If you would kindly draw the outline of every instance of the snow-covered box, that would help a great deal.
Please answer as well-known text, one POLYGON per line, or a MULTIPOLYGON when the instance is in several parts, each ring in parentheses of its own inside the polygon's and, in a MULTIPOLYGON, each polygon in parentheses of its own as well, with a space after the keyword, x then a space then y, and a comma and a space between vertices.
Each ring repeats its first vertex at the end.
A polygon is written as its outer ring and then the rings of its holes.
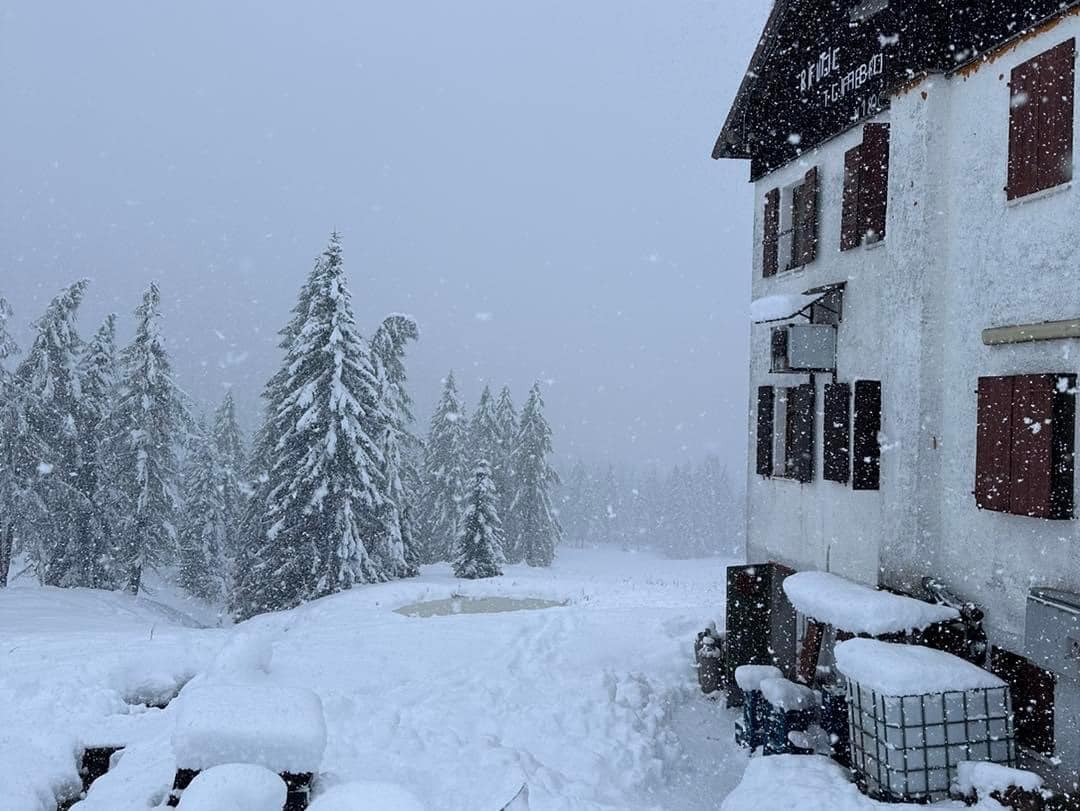
POLYGON ((966 761, 986 761, 1014 766, 1016 758, 1009 689, 1004 680, 954 655, 921 646, 889 643, 868 639, 853 639, 836 645, 836 663, 846 682, 850 727, 852 767, 865 781, 868 793, 881 799, 906 801, 945 798, 956 776, 959 763, 966 761))

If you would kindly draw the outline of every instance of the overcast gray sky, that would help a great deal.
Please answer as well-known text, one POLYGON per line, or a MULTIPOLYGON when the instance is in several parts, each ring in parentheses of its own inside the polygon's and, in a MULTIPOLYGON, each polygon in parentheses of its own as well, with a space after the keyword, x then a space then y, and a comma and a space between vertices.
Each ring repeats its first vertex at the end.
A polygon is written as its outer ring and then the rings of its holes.
POLYGON ((213 401, 232 385, 252 427, 260 388, 277 363, 276 337, 302 280, 334 227, 342 232, 358 318, 368 333, 385 313, 402 310, 418 317, 423 337, 408 359, 413 391, 425 422, 447 369, 454 368, 470 406, 484 381, 511 384, 519 405, 534 378, 543 378, 558 453, 597 461, 674 463, 716 450, 738 461, 745 452, 751 196, 746 163, 712 161, 708 154, 768 12, 768 0, 463 0, 459 2, 235 2, 231 0, 52 2, 18 0, 5 4, 0 31, 0 103, 5 122, 0 160, 0 295, 8 296, 24 329, 60 286, 83 275, 94 281, 80 321, 87 336, 108 309, 129 317, 147 280, 159 280, 180 383, 199 401, 213 401))

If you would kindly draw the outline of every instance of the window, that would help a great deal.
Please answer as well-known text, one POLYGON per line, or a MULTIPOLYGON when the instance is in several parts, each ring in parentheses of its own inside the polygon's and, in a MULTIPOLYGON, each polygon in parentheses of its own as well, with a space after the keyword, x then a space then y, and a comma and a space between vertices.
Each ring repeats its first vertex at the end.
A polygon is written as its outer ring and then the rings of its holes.
POLYGON ((841 251, 849 250, 864 244, 877 242, 885 238, 886 228, 887 196, 889 156, 889 125, 872 123, 864 126, 862 144, 846 151, 841 226, 841 251))
POLYGON ((816 394, 814 384, 804 384, 796 387, 777 387, 763 386, 758 389, 757 434, 756 445, 756 472, 767 477, 791 478, 804 484, 813 481, 814 465, 815 404, 816 394))
POLYGON ((1043 374, 1005 377, 983 377, 978 380, 978 410, 975 495, 979 508, 1020 515, 1056 519, 1069 519, 1073 513, 1073 469, 1076 375, 1043 374))
POLYGON ((858 380, 854 386, 854 427, 852 443, 853 458, 852 467, 852 486, 854 490, 878 490, 880 486, 880 454, 881 410, 882 406, 880 381, 868 380, 858 380))
POLYGON ((1010 84, 1009 148, 1007 198, 1011 200, 1068 182, 1072 177, 1075 38, 1069 40, 1019 65, 1012 70, 1010 84))
POLYGON ((1009 684, 1013 708, 1016 740, 1019 745, 1037 753, 1049 756, 1055 753, 1054 716, 1055 678, 1053 674, 1039 667, 1028 659, 993 645, 991 652, 990 671, 1009 684))
POLYGON ((788 270, 808 264, 816 259, 818 222, 818 188, 817 171, 816 167, 806 172, 801 183, 782 189, 772 189, 766 194, 763 224, 763 259, 762 272, 765 277, 773 276, 781 269, 788 270))

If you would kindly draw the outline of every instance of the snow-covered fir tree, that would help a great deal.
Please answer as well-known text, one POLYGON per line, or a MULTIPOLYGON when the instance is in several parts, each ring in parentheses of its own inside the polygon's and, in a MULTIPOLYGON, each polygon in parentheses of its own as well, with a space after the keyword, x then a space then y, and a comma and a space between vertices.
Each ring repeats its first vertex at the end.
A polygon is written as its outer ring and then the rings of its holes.
POLYGON ((465 503, 455 549, 454 572, 457 577, 473 579, 501 576, 503 532, 497 509, 497 499, 488 461, 481 459, 476 466, 465 496, 465 503))
POLYGON ((178 477, 177 445, 185 435, 189 419, 182 394, 175 383, 169 356, 160 332, 160 294, 156 283, 151 283, 136 311, 136 331, 134 339, 120 354, 121 381, 109 421, 109 438, 106 452, 109 486, 106 497, 113 534, 113 568, 125 589, 138 594, 145 570, 156 568, 174 557, 177 537, 178 477))
POLYGON ((392 314, 383 320, 371 339, 371 354, 376 373, 381 420, 378 441, 382 456, 382 500, 378 519, 379 533, 375 545, 375 553, 383 570, 396 576, 406 577, 418 574, 419 554, 413 505, 419 494, 412 486, 416 479, 407 468, 412 460, 407 448, 415 441, 408 430, 413 419, 411 398, 406 387, 407 378, 404 362, 406 343, 419 339, 419 331, 415 321, 408 315, 392 314))
POLYGON ((197 431, 191 442, 185 465, 182 490, 183 512, 179 523, 177 576, 180 585, 191 594, 205 600, 214 601, 222 597, 226 582, 226 552, 232 527, 225 500, 224 467, 214 441, 200 421, 197 431))
POLYGON ((52 300, 45 313, 35 324, 36 335, 29 351, 16 371, 16 384, 20 391, 27 432, 15 455, 16 475, 26 481, 32 480, 35 497, 41 508, 37 516, 22 516, 26 521, 23 534, 30 563, 42 583, 55 586, 66 585, 77 554, 79 517, 88 510, 85 498, 76 485, 81 460, 80 433, 81 383, 78 371, 82 343, 76 329, 76 315, 87 286, 87 280, 81 280, 66 288, 52 300))
POLYGON ((79 423, 81 455, 76 485, 83 497, 84 504, 78 515, 76 552, 68 576, 68 584, 93 588, 112 588, 115 584, 111 555, 113 541, 103 486, 105 476, 103 467, 108 425, 119 380, 116 347, 116 315, 108 314, 80 357, 79 371, 81 394, 79 423))
POLYGON ((477 406, 469 423, 469 453, 474 465, 481 460, 487 461, 490 467, 494 465, 501 448, 499 426, 496 413, 496 404, 488 385, 484 385, 477 406))
POLYGON ((509 518, 511 505, 516 491, 516 483, 513 465, 514 450, 516 446, 518 430, 518 419, 509 387, 505 386, 501 389, 495 408, 495 417, 497 441, 497 448, 493 451, 490 460, 493 480, 496 488, 500 515, 504 518, 504 522, 509 518))
POLYGON ((237 424, 234 399, 231 390, 227 390, 214 415, 210 437, 212 449, 216 456, 218 468, 218 486, 221 490, 226 532, 223 544, 222 553, 230 566, 237 556, 239 548, 239 529, 246 504, 245 492, 247 485, 244 478, 247 463, 243 435, 237 424))
POLYGON ((513 462, 516 484, 515 495, 511 507, 513 517, 511 538, 508 547, 513 551, 514 559, 508 553, 507 558, 511 563, 519 555, 531 566, 550 566, 554 559, 556 547, 561 537, 561 528, 554 511, 550 490, 559 484, 559 477, 547 460, 552 451, 551 430, 543 415, 544 404, 539 383, 535 383, 522 412, 513 462))
POLYGON ((422 518, 424 537, 422 552, 424 562, 429 563, 451 560, 454 544, 458 535, 467 468, 468 424, 458 394, 452 370, 446 378, 440 400, 432 417, 429 435, 425 450, 423 514, 422 518))
POLYGON ((268 442, 266 508, 268 527, 253 547, 245 549, 247 571, 242 573, 236 609, 241 616, 295 606, 305 600, 351 587, 354 583, 386 580, 391 574, 382 570, 370 547, 377 532, 377 513, 382 499, 382 461, 376 434, 381 423, 378 384, 368 344, 356 329, 344 271, 340 241, 336 233, 301 294, 294 322, 282 334, 288 343, 282 371, 272 379, 266 395, 273 424, 260 440, 268 442))
POLYGON ((13 313, 8 301, 0 296, 0 588, 6 586, 14 547, 18 516, 25 511, 25 501, 29 496, 25 481, 17 474, 16 454, 20 440, 26 429, 15 382, 6 364, 18 351, 18 347, 12 336, 8 325, 13 313))

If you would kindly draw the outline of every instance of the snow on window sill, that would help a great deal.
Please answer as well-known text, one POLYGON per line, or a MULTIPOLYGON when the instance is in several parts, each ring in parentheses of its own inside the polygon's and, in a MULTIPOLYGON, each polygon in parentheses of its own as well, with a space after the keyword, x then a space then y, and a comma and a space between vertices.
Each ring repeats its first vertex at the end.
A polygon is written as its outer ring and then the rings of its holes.
POLYGON ((1072 187, 1072 180, 1067 182, 1031 193, 1030 194, 1012 199, 1006 199, 1005 204, 1009 208, 1018 206, 1066 192, 1072 187))

